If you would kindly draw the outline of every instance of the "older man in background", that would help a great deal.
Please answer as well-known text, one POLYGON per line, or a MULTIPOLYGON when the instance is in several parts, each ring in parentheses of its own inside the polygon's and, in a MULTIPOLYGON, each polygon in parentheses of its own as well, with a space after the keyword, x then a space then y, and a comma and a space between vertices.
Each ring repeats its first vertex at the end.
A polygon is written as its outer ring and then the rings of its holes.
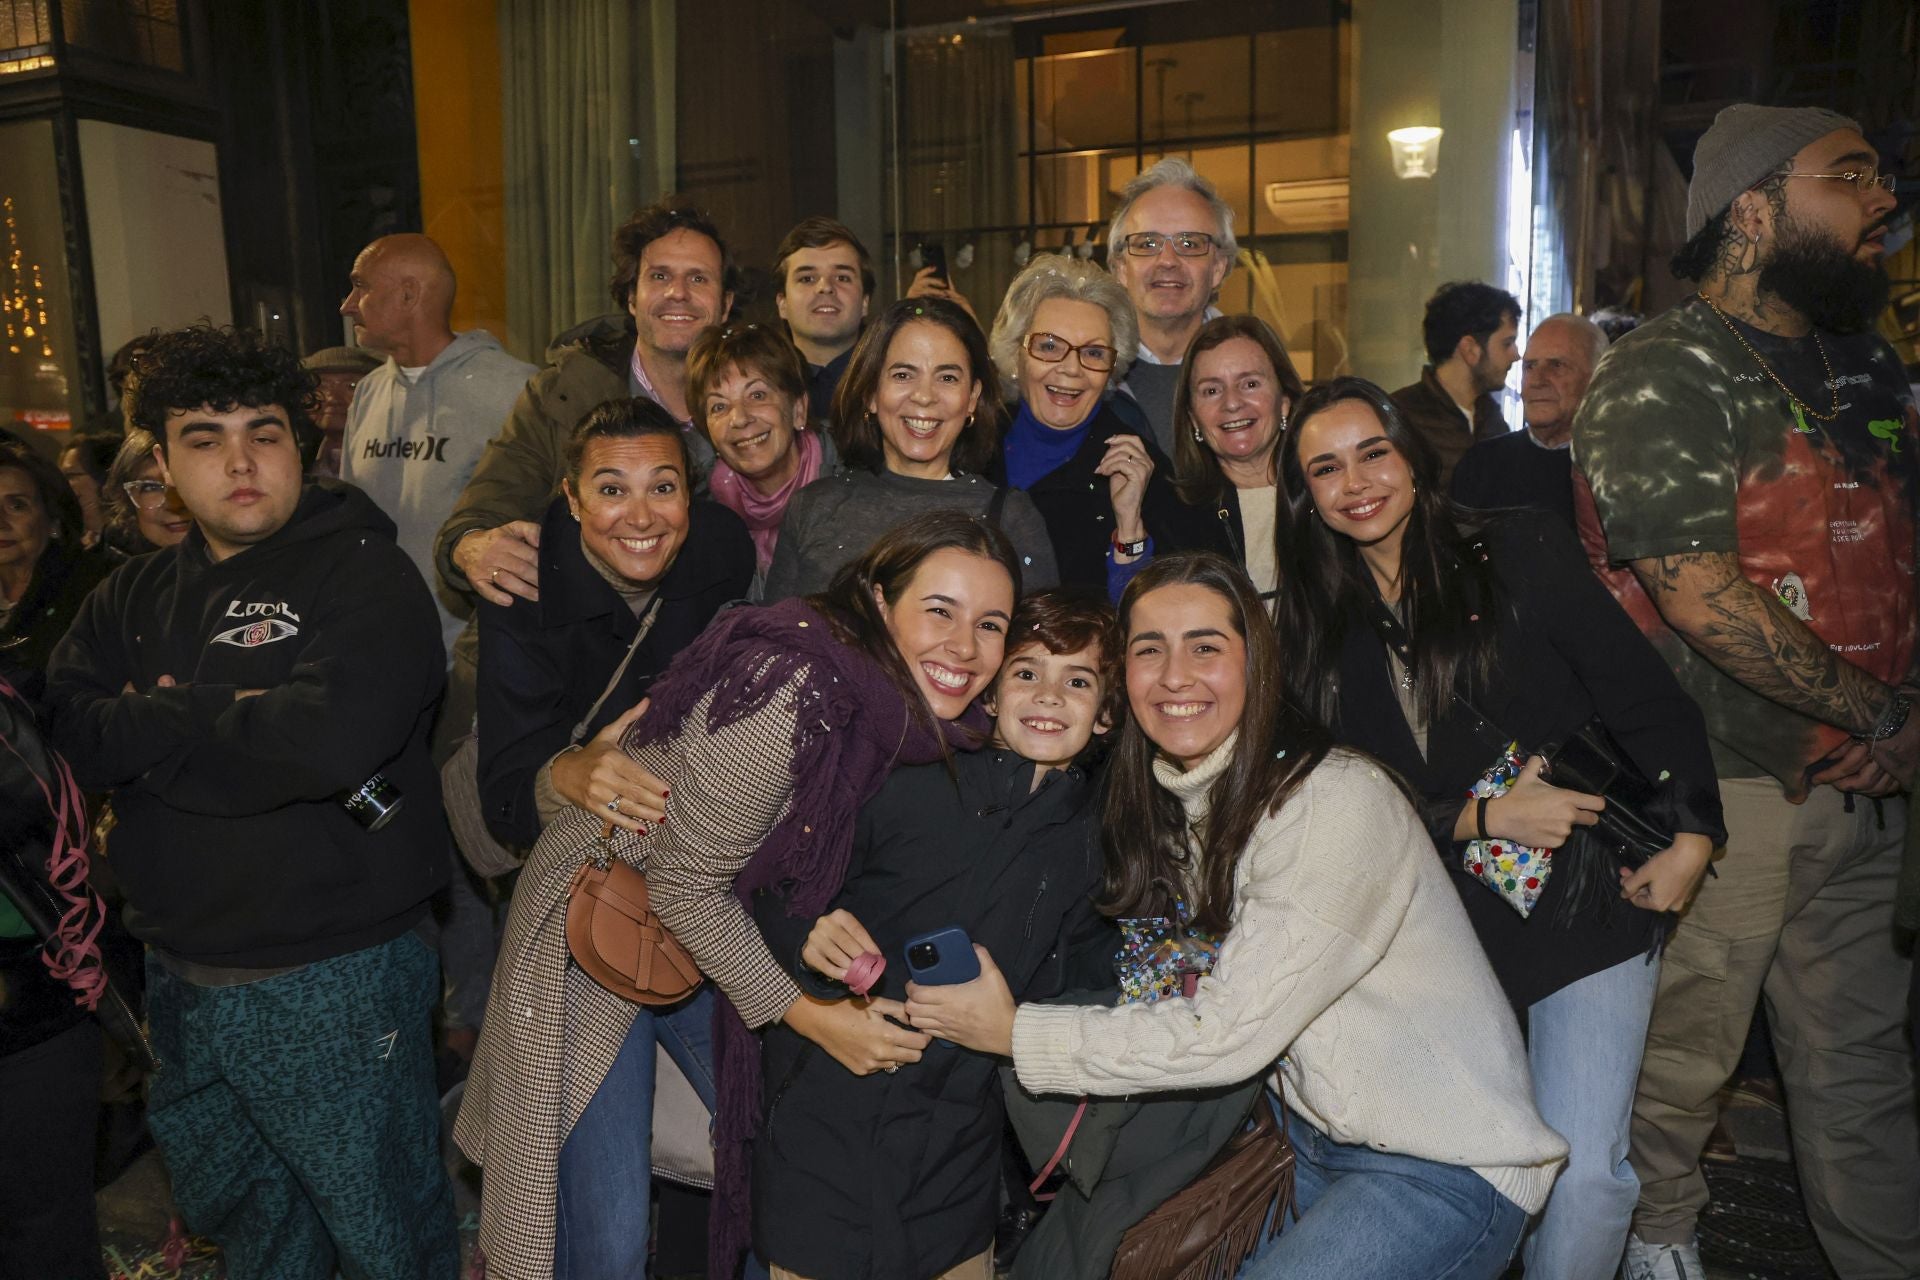
POLYGON ((1149 430, 1165 456, 1174 455, 1173 398, 1188 346, 1202 325, 1217 312, 1213 304, 1237 254, 1232 207, 1185 161, 1171 156, 1148 168, 1124 188, 1108 232, 1108 269, 1128 291, 1139 321, 1140 346, 1113 405, 1132 426, 1149 430))
POLYGON ((1522 362, 1522 393, 1525 417, 1525 429, 1478 442, 1462 458, 1451 481, 1455 500, 1471 508, 1532 507, 1553 512, 1572 526, 1574 519, 1571 443, 1573 418, 1608 342, 1605 334, 1593 321, 1570 313, 1560 313, 1544 319, 1529 337, 1522 362))

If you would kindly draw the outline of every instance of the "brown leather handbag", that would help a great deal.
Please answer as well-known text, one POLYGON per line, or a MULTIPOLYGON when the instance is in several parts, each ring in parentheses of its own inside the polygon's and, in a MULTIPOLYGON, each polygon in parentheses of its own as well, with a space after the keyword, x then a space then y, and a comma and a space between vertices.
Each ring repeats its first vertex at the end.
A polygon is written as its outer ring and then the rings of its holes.
POLYGON ((569 887, 566 927, 568 947, 579 967, 605 989, 624 1000, 647 1006, 674 1005, 697 989, 704 979, 688 951, 670 934, 651 907, 645 875, 611 853, 611 825, 605 827, 590 861, 576 871, 569 887))
POLYGON ((1133 1226, 1123 1236, 1110 1270, 1110 1280, 1228 1280, 1280 1226, 1280 1214, 1293 1208, 1294 1156, 1283 1127, 1266 1097, 1255 1100, 1252 1127, 1236 1135, 1197 1178, 1133 1226))

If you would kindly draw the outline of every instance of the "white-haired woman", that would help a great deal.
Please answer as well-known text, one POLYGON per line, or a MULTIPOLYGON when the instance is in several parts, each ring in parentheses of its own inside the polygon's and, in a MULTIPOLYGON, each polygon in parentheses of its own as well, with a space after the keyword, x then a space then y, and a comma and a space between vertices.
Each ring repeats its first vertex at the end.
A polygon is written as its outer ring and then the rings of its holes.
POLYGON ((1038 254, 1010 285, 989 337, 990 353, 1018 406, 992 471, 996 483, 1027 491, 1048 527, 1062 585, 1096 589, 1114 598, 1153 553, 1181 549, 1189 540, 1180 533, 1188 526, 1167 477, 1171 467, 1156 446, 1122 421, 1106 403, 1138 348, 1138 323, 1128 294, 1107 272, 1072 257, 1038 254))

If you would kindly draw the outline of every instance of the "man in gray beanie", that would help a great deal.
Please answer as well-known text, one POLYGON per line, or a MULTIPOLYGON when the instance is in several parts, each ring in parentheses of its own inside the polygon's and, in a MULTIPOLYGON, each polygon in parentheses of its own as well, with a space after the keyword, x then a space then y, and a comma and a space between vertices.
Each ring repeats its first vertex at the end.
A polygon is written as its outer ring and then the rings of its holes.
POLYGON ((1796 1162, 1811 1221, 1836 1272, 1852 1280, 1920 1276, 1920 1144, 1913 1059, 1903 1031, 1913 964, 1897 949, 1891 910, 1920 743, 1916 665, 1915 504, 1920 425, 1900 361, 1871 327, 1889 294, 1881 244, 1893 186, 1855 122, 1826 110, 1738 105, 1723 110, 1697 146, 1688 207, 1689 240, 1672 263, 1676 274, 1699 282, 1698 295, 1619 340, 1602 361, 1573 425, 1583 539, 1608 586, 1667 658, 1708 723, 1729 839, 1712 878, 1634 905, 1688 910, 1664 954, 1633 1111, 1630 1161, 1608 1172, 1636 1203, 1622 1271, 1631 1280, 1702 1277, 1694 1234, 1708 1192, 1698 1162, 1760 994, 1765 993, 1787 1098, 1796 1162))

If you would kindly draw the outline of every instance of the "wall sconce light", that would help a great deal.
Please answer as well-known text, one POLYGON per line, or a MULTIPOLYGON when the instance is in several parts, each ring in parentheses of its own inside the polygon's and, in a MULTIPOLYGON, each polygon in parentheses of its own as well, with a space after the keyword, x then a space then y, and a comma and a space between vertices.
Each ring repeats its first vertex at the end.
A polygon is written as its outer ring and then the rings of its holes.
POLYGON ((1443 129, 1435 126, 1413 126, 1390 131, 1387 136, 1391 146, 1394 172, 1399 178, 1430 178, 1436 173, 1438 152, 1443 129))

